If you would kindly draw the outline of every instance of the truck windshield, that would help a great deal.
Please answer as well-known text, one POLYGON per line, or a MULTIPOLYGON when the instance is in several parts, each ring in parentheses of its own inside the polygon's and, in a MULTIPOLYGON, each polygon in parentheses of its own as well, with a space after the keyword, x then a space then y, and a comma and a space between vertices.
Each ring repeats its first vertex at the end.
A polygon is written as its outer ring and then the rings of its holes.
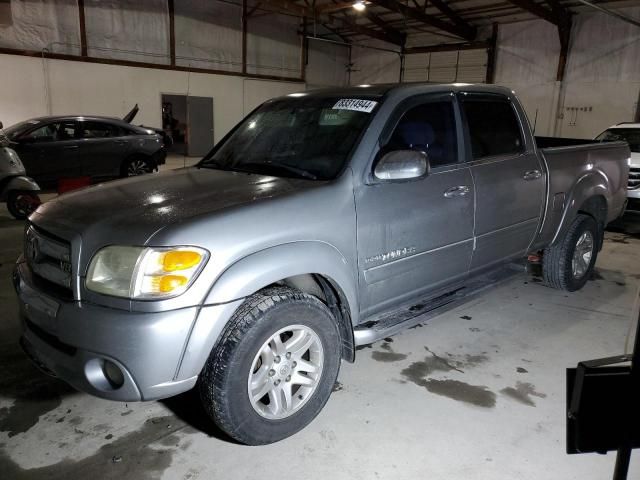
POLYGON ((341 171, 359 137, 366 127, 378 103, 377 99, 369 98, 306 97, 300 96, 267 102, 243 121, 229 137, 217 146, 204 158, 199 167, 238 171, 279 176, 325 180, 335 178, 341 171))
POLYGON ((640 153, 640 128, 614 128, 604 131, 595 139, 602 142, 613 141, 626 141, 629 145, 631 152, 640 153))

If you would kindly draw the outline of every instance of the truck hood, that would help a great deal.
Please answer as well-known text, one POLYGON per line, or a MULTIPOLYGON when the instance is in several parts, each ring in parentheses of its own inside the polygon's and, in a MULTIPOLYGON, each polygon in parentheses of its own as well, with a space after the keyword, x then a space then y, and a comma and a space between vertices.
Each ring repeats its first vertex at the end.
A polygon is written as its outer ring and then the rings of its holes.
POLYGON ((146 241, 151 235, 163 227, 197 216, 292 193, 316 186, 321 182, 191 167, 162 173, 143 176, 100 184, 63 195, 40 206, 30 219, 35 224, 67 238, 78 234, 82 236, 103 236, 105 244, 118 242, 120 236, 138 243, 146 241))

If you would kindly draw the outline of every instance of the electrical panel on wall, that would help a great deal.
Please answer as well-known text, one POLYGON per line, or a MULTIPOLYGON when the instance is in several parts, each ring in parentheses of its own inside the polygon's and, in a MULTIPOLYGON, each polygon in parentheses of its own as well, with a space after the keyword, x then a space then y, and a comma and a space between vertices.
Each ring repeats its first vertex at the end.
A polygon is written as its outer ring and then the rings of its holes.
POLYGON ((567 113, 568 122, 568 126, 577 126, 578 117, 580 113, 591 113, 593 110, 593 106, 565 106, 565 110, 567 113))

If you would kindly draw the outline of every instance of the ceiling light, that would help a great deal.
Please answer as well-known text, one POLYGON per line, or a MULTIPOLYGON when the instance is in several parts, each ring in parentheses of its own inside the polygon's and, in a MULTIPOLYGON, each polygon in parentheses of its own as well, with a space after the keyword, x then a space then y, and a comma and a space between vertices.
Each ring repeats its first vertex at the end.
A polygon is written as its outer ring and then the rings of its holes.
POLYGON ((365 2, 361 0, 360 0, 356 2, 351 6, 357 11, 364 11, 366 7, 365 2))

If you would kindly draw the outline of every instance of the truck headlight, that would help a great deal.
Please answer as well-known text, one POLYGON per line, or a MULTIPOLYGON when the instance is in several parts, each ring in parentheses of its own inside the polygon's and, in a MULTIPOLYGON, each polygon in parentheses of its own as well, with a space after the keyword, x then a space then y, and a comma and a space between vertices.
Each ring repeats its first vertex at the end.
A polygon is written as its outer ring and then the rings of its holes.
POLYGON ((186 291, 204 266, 208 258, 208 251, 195 247, 153 247, 108 246, 98 251, 91 261, 86 280, 86 287, 91 291, 113 296, 136 299, 151 299, 173 297, 186 291))

